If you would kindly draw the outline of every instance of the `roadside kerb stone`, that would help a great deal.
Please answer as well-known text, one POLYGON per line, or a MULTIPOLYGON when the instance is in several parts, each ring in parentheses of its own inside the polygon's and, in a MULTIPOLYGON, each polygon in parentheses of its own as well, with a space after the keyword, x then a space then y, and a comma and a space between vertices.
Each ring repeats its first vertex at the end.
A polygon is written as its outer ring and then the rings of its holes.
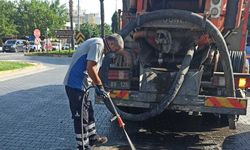
MULTIPOLYGON (((42 64, 41 63, 27 62, 28 63, 33 64, 33 66, 23 67, 25 68, 11 70, 3 71, 0 72, 0 81, 3 81, 15 78, 24 76, 29 75, 36 73, 37 73, 50 69, 49 67, 45 66, 42 64)), ((19 60, 18 62, 20 62, 19 60)))

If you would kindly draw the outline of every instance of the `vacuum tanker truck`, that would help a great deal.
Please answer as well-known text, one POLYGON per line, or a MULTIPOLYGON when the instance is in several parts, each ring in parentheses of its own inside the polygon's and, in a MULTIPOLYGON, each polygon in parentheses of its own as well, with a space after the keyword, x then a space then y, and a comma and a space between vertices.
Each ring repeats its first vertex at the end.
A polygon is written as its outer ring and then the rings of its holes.
MULTIPOLYGON (((250 85, 249 67, 246 61, 244 49, 247 35, 247 26, 248 18, 249 0, 127 0, 123 2, 123 10, 119 11, 122 18, 119 25, 121 29, 120 33, 124 39, 125 43, 125 54, 114 57, 115 54, 109 54, 105 56, 100 72, 102 80, 106 88, 110 91, 110 95, 117 108, 120 115, 127 120, 140 121, 154 117, 160 114, 166 110, 173 111, 205 114, 209 113, 218 115, 227 119, 230 129, 235 129, 237 120, 240 115, 246 115, 247 107, 247 103, 246 92, 250 85)), ((112 112, 110 104, 104 101, 109 110, 112 112)))

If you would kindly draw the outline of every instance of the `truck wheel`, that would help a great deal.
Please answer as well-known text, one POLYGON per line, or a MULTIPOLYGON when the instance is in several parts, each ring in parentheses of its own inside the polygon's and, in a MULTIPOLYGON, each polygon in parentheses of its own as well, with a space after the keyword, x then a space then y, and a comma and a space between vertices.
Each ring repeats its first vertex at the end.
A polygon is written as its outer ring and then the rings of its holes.
MULTIPOLYGON (((229 126, 229 129, 236 129, 237 122, 239 118, 239 115, 227 115, 228 122, 229 126)), ((237 90, 236 91, 236 95, 237 97, 246 98, 246 94, 245 91, 244 91, 240 89, 239 89, 237 90)))
POLYGON ((234 129, 232 130, 236 129, 237 122, 236 124, 237 121, 237 119, 236 115, 228 115, 228 117, 229 129, 234 129))

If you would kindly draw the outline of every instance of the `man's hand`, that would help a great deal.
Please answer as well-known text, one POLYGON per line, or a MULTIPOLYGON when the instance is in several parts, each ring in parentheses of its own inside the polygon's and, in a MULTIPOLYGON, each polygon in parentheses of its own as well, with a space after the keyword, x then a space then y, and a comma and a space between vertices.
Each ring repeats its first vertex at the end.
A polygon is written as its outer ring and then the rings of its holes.
POLYGON ((104 85, 96 85, 95 90, 95 91, 97 95, 98 96, 104 98, 104 99, 109 97, 108 92, 106 92, 103 86, 104 85))

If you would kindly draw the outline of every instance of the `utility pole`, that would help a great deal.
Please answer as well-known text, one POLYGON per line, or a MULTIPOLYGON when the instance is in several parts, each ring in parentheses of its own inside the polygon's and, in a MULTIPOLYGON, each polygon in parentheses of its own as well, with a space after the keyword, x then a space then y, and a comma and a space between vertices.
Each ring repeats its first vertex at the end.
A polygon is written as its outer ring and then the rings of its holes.
POLYGON ((117 10, 117 0, 114 2, 116 2, 115 9, 116 12, 117 10))
POLYGON ((80 7, 79 0, 78 1, 78 31, 80 31, 80 7))
POLYGON ((104 0, 100 0, 100 5, 101 19, 101 36, 103 39, 105 34, 104 31, 104 2, 103 4, 104 0))
POLYGON ((121 21, 121 11, 122 13, 121 9, 118 9, 118 32, 120 32, 120 31, 121 26, 120 28, 121 21))
MULTIPOLYGON (((73 27, 73 0, 69 0, 69 9, 70 23, 70 27, 72 31, 74 30, 73 27)), ((74 49, 74 33, 71 38, 71 45, 73 51, 74 49)))

